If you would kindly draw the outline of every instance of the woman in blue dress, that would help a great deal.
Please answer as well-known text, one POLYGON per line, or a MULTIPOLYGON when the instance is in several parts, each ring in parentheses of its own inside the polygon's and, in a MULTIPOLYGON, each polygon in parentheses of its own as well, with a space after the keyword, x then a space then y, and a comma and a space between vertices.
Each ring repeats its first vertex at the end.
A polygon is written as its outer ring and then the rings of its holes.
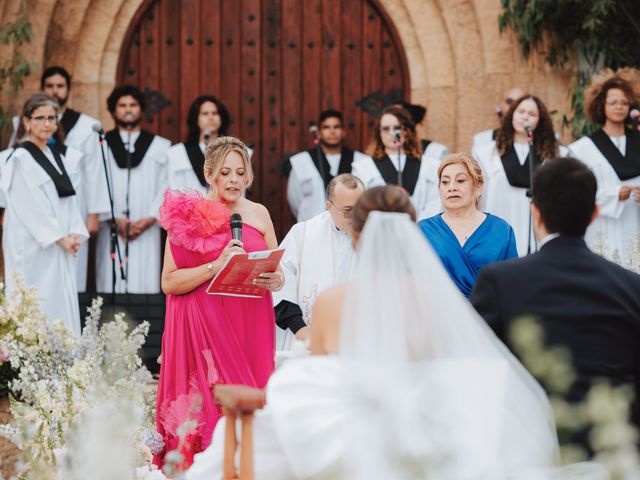
POLYGON ((439 189, 444 212, 418 222, 419 226, 439 256, 451 278, 466 298, 470 295, 480 269, 487 264, 512 258, 518 258, 513 228, 503 219, 479 210, 478 206, 484 183, 480 166, 471 155, 464 153, 457 153, 445 157, 438 169, 439 189))

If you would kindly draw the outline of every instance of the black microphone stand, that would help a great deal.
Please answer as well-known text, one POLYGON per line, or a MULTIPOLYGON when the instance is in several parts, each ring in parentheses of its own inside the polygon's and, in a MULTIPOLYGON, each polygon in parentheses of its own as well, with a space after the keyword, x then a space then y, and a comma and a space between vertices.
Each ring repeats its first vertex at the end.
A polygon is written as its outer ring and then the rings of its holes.
POLYGON ((534 160, 535 158, 533 140, 533 136, 530 130, 527 131, 529 148, 529 152, 527 156, 527 159, 529 163, 529 187, 526 194, 529 199, 529 217, 528 238, 527 255, 530 255, 532 252, 532 236, 535 243, 534 247, 537 251, 537 243, 533 234, 532 229, 532 214, 531 210, 532 198, 533 178, 534 172, 534 160))
POLYGON ((127 171, 126 202, 125 203, 126 207, 125 214, 127 221, 125 231, 125 274, 126 278, 125 285, 125 293, 128 294, 129 263, 129 253, 130 231, 130 194, 131 172, 132 159, 131 152, 131 130, 132 126, 129 122, 126 127, 128 136, 127 141, 126 155, 127 171))
POLYGON ((101 129, 98 133, 99 137, 99 142, 106 181, 110 207, 110 252, 112 267, 112 295, 111 302, 115 311, 116 301, 116 256, 117 256, 120 273, 122 280, 126 280, 121 253, 117 239, 117 226, 115 218, 113 194, 110 179, 109 171, 104 148, 105 138, 104 134, 101 129))
POLYGON ((321 149, 319 133, 316 130, 313 134, 314 138, 313 142, 315 146, 318 160, 318 164, 319 170, 324 187, 325 195, 326 197, 326 188, 328 183, 326 173, 324 168, 323 155, 322 149, 321 149))
MULTIPOLYGON (((402 175, 404 169, 402 165, 401 164, 402 142, 401 138, 399 134, 397 134, 395 141, 397 149, 397 153, 398 169, 397 168, 398 176, 398 184, 402 189, 403 187, 402 175)), ((406 165, 406 160, 405 162, 405 167, 406 165)))

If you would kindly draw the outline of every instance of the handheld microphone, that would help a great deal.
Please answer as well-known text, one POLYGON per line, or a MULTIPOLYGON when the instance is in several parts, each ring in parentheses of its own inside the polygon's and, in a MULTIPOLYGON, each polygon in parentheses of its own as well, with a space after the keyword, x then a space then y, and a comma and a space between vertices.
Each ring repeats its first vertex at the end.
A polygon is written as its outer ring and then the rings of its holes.
POLYGON ((210 129, 205 129, 203 132, 204 142, 205 146, 208 145, 212 132, 210 129))
POLYGON ((312 135, 313 139, 313 143, 317 145, 320 141, 319 133, 319 129, 317 125, 315 124, 311 124, 308 130, 311 135, 312 135))
POLYGON ((396 131, 394 135, 394 142, 396 147, 398 148, 402 147, 402 143, 401 132, 397 131, 396 131))
POLYGON ((529 123, 525 123, 523 127, 528 137, 529 137, 529 141, 531 141, 533 135, 531 126, 529 123))
POLYGON ((232 239, 242 242, 242 226, 243 224, 241 215, 237 213, 233 213, 230 218, 230 226, 232 234, 232 239))

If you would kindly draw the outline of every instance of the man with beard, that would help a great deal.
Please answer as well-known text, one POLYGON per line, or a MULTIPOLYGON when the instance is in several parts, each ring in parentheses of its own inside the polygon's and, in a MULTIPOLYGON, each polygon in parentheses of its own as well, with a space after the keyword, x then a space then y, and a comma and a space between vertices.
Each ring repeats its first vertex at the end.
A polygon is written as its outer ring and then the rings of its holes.
POLYGON ((283 169, 288 178, 287 197, 291 210, 298 222, 307 220, 321 213, 325 210, 326 199, 325 194, 328 184, 335 176, 345 173, 351 173, 354 158, 364 155, 348 148, 343 145, 345 134, 341 112, 334 110, 326 110, 320 113, 318 121, 318 138, 320 149, 316 147, 293 155, 285 165, 283 169), (321 158, 317 158, 319 149, 321 158))
MULTIPOLYGON (((59 125, 63 131, 64 144, 81 152, 83 156, 79 164, 80 180, 80 189, 77 193, 81 214, 85 220, 87 229, 92 236, 98 232, 99 222, 99 214, 108 213, 110 208, 103 165, 99 148, 99 138, 93 127, 101 124, 97 119, 67 107, 71 86, 71 76, 67 70, 60 66, 51 66, 43 71, 40 81, 40 90, 56 99, 60 106, 59 125)), ((82 242, 81 247, 77 253, 77 283, 78 291, 82 292, 86 290, 87 279, 89 242, 82 242)), ((16 139, 16 135, 19 119, 16 115, 14 119, 14 130, 9 146, 14 146, 22 139, 16 139)))
MULTIPOLYGON (((109 178, 113 193, 114 210, 120 251, 123 259, 126 281, 122 280, 116 272, 116 293, 158 293, 160 289, 160 228, 156 221, 168 180, 167 175, 166 154, 171 144, 168 140, 140 128, 140 124, 145 104, 144 94, 137 88, 128 84, 114 88, 106 102, 117 127, 107 133, 109 178)), ((97 252, 97 291, 112 292, 112 272, 109 217, 103 215, 98 239, 97 252)))

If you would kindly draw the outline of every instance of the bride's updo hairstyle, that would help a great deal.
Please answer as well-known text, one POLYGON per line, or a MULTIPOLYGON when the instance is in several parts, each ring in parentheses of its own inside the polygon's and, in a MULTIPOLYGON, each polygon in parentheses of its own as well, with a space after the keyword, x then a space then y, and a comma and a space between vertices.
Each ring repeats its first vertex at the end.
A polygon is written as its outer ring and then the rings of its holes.
POLYGON ((359 199, 354 207, 352 224, 354 237, 358 237, 362 231, 370 212, 375 211, 405 213, 409 215, 414 223, 416 220, 416 212, 408 194, 403 188, 395 185, 387 185, 370 188, 366 190, 359 199))
POLYGON ((210 177, 213 182, 218 176, 225 159, 230 153, 235 152, 241 156, 245 168, 246 188, 250 187, 254 178, 251 163, 249 156, 247 147, 242 141, 235 137, 229 136, 224 136, 218 138, 207 146, 205 153, 204 170, 205 177, 210 177))

